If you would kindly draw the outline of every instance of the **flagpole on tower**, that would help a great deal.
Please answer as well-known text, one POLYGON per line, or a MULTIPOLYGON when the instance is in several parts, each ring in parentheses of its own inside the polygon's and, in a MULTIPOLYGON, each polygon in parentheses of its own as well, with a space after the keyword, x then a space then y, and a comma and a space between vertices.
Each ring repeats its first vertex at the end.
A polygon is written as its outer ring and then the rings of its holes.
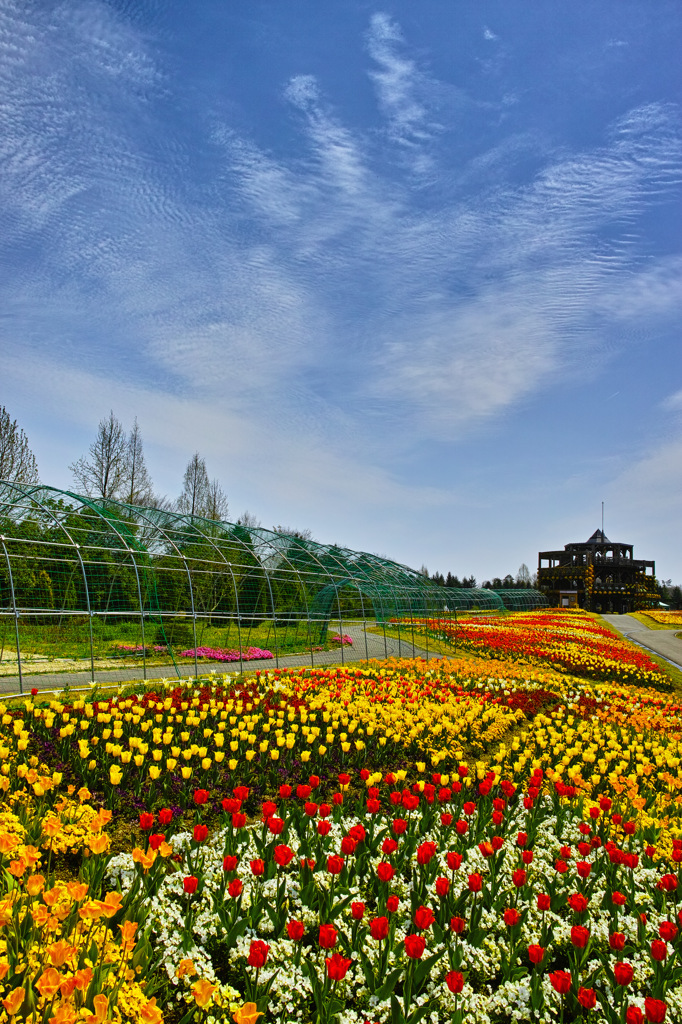
POLYGON ((603 500, 601 504, 602 508, 602 541, 604 538, 604 502, 603 500))

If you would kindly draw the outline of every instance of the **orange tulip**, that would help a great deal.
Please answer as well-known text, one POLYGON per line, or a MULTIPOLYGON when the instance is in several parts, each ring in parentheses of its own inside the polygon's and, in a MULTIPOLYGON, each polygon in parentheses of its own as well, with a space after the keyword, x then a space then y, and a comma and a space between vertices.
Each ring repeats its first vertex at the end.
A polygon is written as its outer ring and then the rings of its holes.
POLYGON ((35 985, 42 996, 47 999, 52 999, 58 990, 62 980, 62 977, 54 967, 50 967, 42 973, 35 985))
POLYGON ((76 1024, 77 1019, 76 1010, 70 1005, 66 1003, 61 1003, 55 1015, 49 1018, 49 1024, 76 1024))
POLYGON ((145 874, 153 864, 156 858, 156 851, 149 849, 146 853, 137 846, 133 851, 133 861, 142 865, 145 874))
POLYGON ((176 975, 178 980, 187 975, 190 976, 197 973, 195 966, 190 958, 186 958, 181 960, 177 968, 176 975))
POLYGON ((77 989, 82 992, 86 992, 89 986, 93 976, 93 969, 88 967, 89 968, 81 969, 74 974, 77 989))
POLYGON ((121 932, 124 945, 127 945, 133 941, 138 926, 137 922, 131 921, 126 921, 118 926, 121 932))
POLYGON ((25 994, 25 988, 16 988, 11 992, 7 998, 1 1000, 2 1004, 9 1015, 12 1016, 16 1014, 24 1000, 25 994))
POLYGON ((45 883, 45 879, 40 873, 32 876, 27 880, 26 887, 28 894, 32 896, 38 895, 44 888, 45 883))
POLYGON ((47 948, 47 958, 54 967, 60 967, 74 956, 78 948, 70 944, 64 940, 60 940, 47 948))
POLYGON ((17 837, 9 833, 2 833, 0 836, 0 853, 4 854, 12 852, 19 844, 17 837))
POLYGON ((257 1018, 264 1014, 257 1010, 257 1004, 253 1002, 247 1002, 233 1014, 233 1020, 238 1024, 257 1024, 257 1018))
POLYGON ((139 1019, 142 1024, 163 1024, 163 1016, 162 1012, 156 1005, 156 996, 141 1007, 139 1019))
POLYGON ((100 993, 93 998, 94 1013, 90 1013, 86 1011, 87 1014, 85 1018, 87 1024, 109 1024, 111 1019, 107 1015, 109 1006, 108 999, 104 994, 100 993))
POLYGON ((103 853, 109 848, 110 842, 109 837, 105 834, 95 836, 89 841, 88 846, 92 853, 97 854, 103 853))
POLYGON ((72 882, 67 883, 67 891, 72 900, 79 902, 87 895, 88 887, 87 883, 80 883, 72 881, 72 882))
POLYGON ((206 979, 201 979, 193 985, 191 990, 197 1005, 203 1008, 207 1007, 212 1001, 213 995, 217 989, 217 985, 213 985, 206 979))
MULTIPOLYGON (((35 925, 39 928, 41 928, 45 926, 50 917, 48 909, 44 906, 40 905, 32 911, 32 915, 31 915, 35 925)), ((0 914, 0 922, 2 922, 2 917, 0 914)))

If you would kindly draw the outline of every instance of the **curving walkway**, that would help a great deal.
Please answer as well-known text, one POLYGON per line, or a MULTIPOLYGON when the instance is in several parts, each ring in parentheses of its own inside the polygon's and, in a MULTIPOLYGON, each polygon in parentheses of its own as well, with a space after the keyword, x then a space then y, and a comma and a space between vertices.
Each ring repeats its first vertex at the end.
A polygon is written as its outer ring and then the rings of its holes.
MULTIPOLYGON (((412 644, 411 636, 399 639, 366 631, 365 624, 345 625, 342 631, 353 638, 353 646, 329 651, 307 652, 267 660, 242 662, 243 671, 252 673, 280 668, 329 665, 395 657, 423 657, 428 660, 444 656, 412 644)), ((60 690, 66 685, 72 688, 88 687, 92 682, 90 670, 59 673, 23 673, 23 692, 28 693, 33 686, 41 690, 60 690)), ((142 665, 129 668, 95 669, 95 682, 102 685, 112 685, 140 680, 142 676, 142 665)), ((203 663, 199 662, 199 675, 233 673, 240 671, 240 663, 203 663)), ((146 680, 178 678, 172 665, 147 667, 146 680)), ((0 695, 19 694, 21 681, 18 675, 0 678, 0 695)), ((193 661, 178 666, 182 678, 193 678, 195 673, 193 661)))
POLYGON ((682 632, 679 628, 670 630, 660 630, 650 629, 636 619, 628 615, 617 615, 603 614, 602 618, 627 638, 664 658, 678 668, 682 669, 682 640, 676 634, 682 632))

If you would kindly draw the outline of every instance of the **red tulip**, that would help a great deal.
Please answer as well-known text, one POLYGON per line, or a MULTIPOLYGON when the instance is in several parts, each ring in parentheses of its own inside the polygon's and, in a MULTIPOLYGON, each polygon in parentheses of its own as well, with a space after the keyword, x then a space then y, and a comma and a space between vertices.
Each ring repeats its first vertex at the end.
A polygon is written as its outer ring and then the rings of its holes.
POLYGON ((464 982, 463 974, 454 970, 452 970, 445 975, 445 982, 448 988, 453 994, 457 994, 461 992, 463 988, 464 982))
POLYGON ((156 834, 151 834, 149 838, 149 846, 154 850, 158 850, 165 841, 165 834, 161 833, 156 834))
POLYGON ((252 874, 256 877, 262 876, 265 872, 265 862, 261 859, 255 859, 250 862, 250 867, 252 874))
POLYGON ((417 860, 419 865, 425 865, 429 863, 434 856, 437 850, 436 842, 427 841, 419 845, 417 849, 417 860))
POLYGON ((195 893, 198 885, 198 878, 194 876, 188 876, 183 879, 183 888, 186 893, 191 895, 195 893))
POLYGON ((398 910, 400 903, 399 897, 396 895, 390 895, 387 900, 387 909, 389 913, 394 913, 398 910))
POLYGON ((421 930, 425 930, 430 927, 435 919, 434 913, 429 907, 419 906, 415 912, 414 917, 415 926, 421 930))
POLYGON ((338 934, 336 928, 330 924, 322 924, 319 926, 318 943, 321 948, 330 949, 336 945, 338 934))
POLYGON ((588 899, 583 894, 573 894, 568 897, 568 904, 573 911, 577 913, 582 913, 586 911, 589 903, 588 899))
POLYGON ((519 923, 521 916, 516 908, 507 908, 504 912, 504 922, 509 927, 515 927, 519 923))
POLYGON ((395 875, 395 871, 392 865, 387 862, 380 862, 377 868, 377 874, 380 881, 387 882, 391 880, 395 875))
POLYGON ((556 992, 562 995, 569 992, 572 984, 571 975, 567 972, 562 970, 558 970, 549 974, 549 979, 552 986, 556 992))
POLYGON ((352 959, 346 959, 336 951, 331 958, 326 958, 325 961, 327 973, 329 977, 332 981, 338 981, 344 978, 352 962, 352 959))
POLYGON ((632 965, 627 962, 617 962, 614 966, 614 972, 616 984, 620 986, 626 986, 630 984, 633 979, 634 973, 632 965))
POLYGON ((626 1013, 626 1024, 643 1024, 644 1020, 644 1017, 640 1008, 636 1006, 628 1006, 626 1013))
POLYGON ((473 873, 468 876, 468 887, 471 892, 476 893, 482 891, 482 876, 477 873, 473 873))
POLYGON ((459 935, 463 933, 466 927, 466 920, 461 917, 457 916, 452 916, 450 922, 450 928, 452 932, 459 935))
POLYGON ((651 955, 654 960, 661 962, 666 959, 668 952, 666 943, 660 940, 654 940, 651 944, 651 955))
POLYGON ((287 933, 289 938, 293 941, 300 941, 303 937, 305 930, 303 922, 291 920, 287 924, 287 933))
POLYGON ((551 905, 551 898, 548 894, 540 893, 537 897, 537 904, 538 910, 544 912, 550 909, 551 905))
POLYGON ((158 819, 160 824, 164 826, 168 825, 172 822, 173 818, 173 811, 169 808, 162 808, 158 813, 158 819))
POLYGON ((351 904, 351 914, 354 920, 362 920, 365 912, 365 904, 359 901, 353 901, 351 904))
POLYGON ((327 864, 327 871, 333 875, 337 875, 341 873, 345 865, 343 857, 336 855, 332 855, 328 857, 327 864))
POLYGON ((273 858, 278 867, 285 867, 290 863, 294 856, 294 854, 290 847, 286 845, 279 845, 274 848, 273 854, 273 858))
POLYGON ((253 940, 251 943, 248 958, 248 964, 259 969, 263 967, 266 963, 270 947, 264 942, 260 940, 253 940))
POLYGON ((373 939, 377 941, 382 941, 387 937, 389 930, 389 922, 387 917, 383 916, 371 920, 370 924, 370 933, 373 939))
POLYGON ((209 792, 203 789, 199 789, 194 791, 194 803, 199 806, 206 804, 209 798, 209 792))
POLYGON ((678 928, 673 922, 665 920, 659 925, 659 937, 667 942, 674 942, 678 933, 678 928))
POLYGON ((242 894, 243 888, 243 882, 238 878, 234 878, 230 883, 228 887, 228 893, 231 898, 238 898, 242 894))
POLYGON ((154 814, 150 812, 141 812, 139 816, 139 820, 140 828, 146 831, 152 829, 154 824, 155 818, 154 814))
POLYGON ((284 821, 279 817, 273 815, 267 819, 267 825, 270 832, 274 835, 280 835, 284 828, 284 821))
POLYGON ((412 959, 422 959, 426 944, 423 935, 410 934, 405 937, 404 942, 405 952, 408 957, 412 959))
POLYGON ((531 963, 536 965, 541 963, 545 954, 545 949, 537 944, 532 944, 528 946, 528 953, 531 963))
POLYGON ((197 824, 194 828, 193 833, 193 837, 195 842, 204 842, 208 835, 208 827, 204 824, 197 824))
POLYGON ((625 936, 623 933, 615 932, 609 936, 609 944, 611 949, 617 952, 624 950, 625 940, 625 936))
POLYGON ((584 926, 577 925, 572 927, 571 932, 571 943, 577 948, 585 948, 589 940, 590 936, 589 929, 584 926))
POLYGON ((592 988, 586 988, 581 986, 578 991, 577 997, 580 1004, 587 1009, 593 1009, 596 1004, 596 991, 592 988))
POLYGON ((526 884, 527 878, 527 874, 525 870, 521 869, 515 869, 512 874, 512 879, 513 883, 517 888, 521 888, 526 884))
POLYGON ((667 1005, 664 1001, 645 996, 645 1012, 646 1020, 651 1024, 661 1024, 665 1020, 667 1005))
POLYGON ((450 887, 450 880, 446 877, 441 876, 436 879, 435 887, 438 897, 443 898, 448 894, 450 887))

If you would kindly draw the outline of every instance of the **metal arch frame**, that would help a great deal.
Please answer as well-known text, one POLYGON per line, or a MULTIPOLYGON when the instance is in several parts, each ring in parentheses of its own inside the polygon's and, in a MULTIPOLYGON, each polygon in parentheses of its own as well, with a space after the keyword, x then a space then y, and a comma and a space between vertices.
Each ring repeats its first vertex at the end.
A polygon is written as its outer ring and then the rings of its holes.
MULTIPOLYGON (((260 606, 266 587, 275 635, 276 665, 280 665, 276 618, 284 609, 283 598, 293 619, 306 617, 312 664, 315 660, 311 635, 311 602, 314 594, 328 585, 336 602, 340 632, 343 636, 344 613, 341 607, 341 592, 349 587, 357 595, 363 619, 366 623, 366 601, 371 602, 375 616, 385 624, 392 614, 398 619, 398 650, 402 654, 400 633, 408 625, 401 618, 411 617, 412 651, 415 647, 414 618, 443 614, 447 608, 471 607, 474 598, 503 608, 499 595, 477 588, 442 588, 415 570, 387 558, 333 544, 329 545, 260 527, 249 527, 175 512, 129 505, 112 499, 98 500, 44 485, 25 486, 8 483, 9 495, 0 493, 0 509, 6 509, 10 521, 35 509, 55 524, 68 543, 62 546, 75 551, 84 584, 89 626, 91 675, 94 681, 93 615, 101 613, 93 611, 87 568, 78 543, 63 522, 70 509, 60 513, 44 504, 48 494, 67 499, 73 513, 86 513, 85 531, 89 514, 103 531, 101 549, 107 548, 107 535, 118 539, 109 550, 120 551, 133 566, 144 649, 145 645, 145 616, 153 614, 148 596, 157 594, 155 559, 165 551, 170 558, 167 568, 186 577, 190 598, 177 596, 180 603, 189 603, 194 641, 194 672, 198 675, 197 646, 197 605, 190 557, 184 552, 180 535, 195 539, 200 549, 196 559, 197 571, 229 576, 234 597, 241 656, 243 636, 239 570, 243 570, 244 585, 249 585, 249 573, 262 580, 255 598, 260 606), (296 584, 295 590, 285 589, 276 597, 275 585, 289 579, 296 584), (140 570, 149 574, 143 599, 140 570), (136 538, 133 524, 137 524, 145 539, 136 538), (243 564, 231 555, 244 554, 243 564), (217 527, 224 536, 213 536, 217 527), (306 559, 299 562, 297 551, 306 559)), ((15 631, 18 635, 19 614, 9 552, 5 551, 14 603, 15 631)), ((170 575, 168 596, 185 592, 183 584, 179 593, 170 575)), ((230 589, 213 590, 219 603, 224 600, 230 589)), ((131 589, 120 600, 135 605, 131 589)), ((228 606, 215 615, 233 618, 228 606)), ((161 621, 164 613, 157 596, 155 604, 161 621)), ((346 661, 342 644, 340 661, 346 661)))
MULTIPOLYGON (((28 489, 22 489, 24 496, 37 503, 43 512, 50 516, 60 530, 66 535, 77 555, 83 577, 87 607, 89 630, 91 671, 91 681, 95 683, 94 668, 94 649, 92 625, 92 613, 88 583, 83 561, 80 551, 80 545, 76 542, 63 524, 53 512, 34 496, 34 491, 51 491, 72 496, 69 492, 60 491, 47 485, 33 485, 28 489)), ((16 623, 18 631, 18 611, 15 604, 16 623)), ((17 486, 10 483, 10 486, 17 486)))

